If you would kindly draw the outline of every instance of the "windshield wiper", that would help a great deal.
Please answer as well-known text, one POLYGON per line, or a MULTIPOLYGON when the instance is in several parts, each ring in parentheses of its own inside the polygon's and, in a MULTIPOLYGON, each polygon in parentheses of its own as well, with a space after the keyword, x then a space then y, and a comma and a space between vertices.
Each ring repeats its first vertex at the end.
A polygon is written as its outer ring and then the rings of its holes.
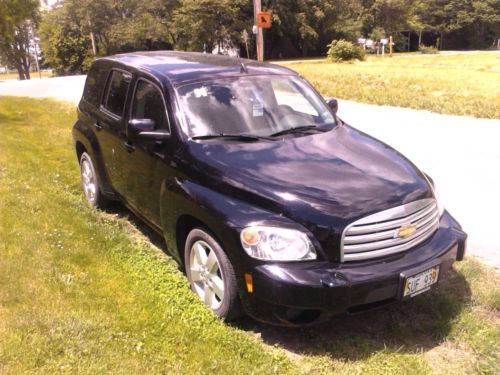
POLYGON ((210 134, 198 136, 194 136, 190 139, 197 140, 206 140, 220 138, 229 138, 244 141, 257 141, 263 139, 268 139, 270 138, 260 136, 245 134, 227 134, 221 133, 219 134, 210 134))
POLYGON ((307 125, 303 126, 298 126, 287 129, 271 134, 270 137, 275 137, 288 134, 298 133, 309 130, 318 128, 318 126, 314 125, 307 125))

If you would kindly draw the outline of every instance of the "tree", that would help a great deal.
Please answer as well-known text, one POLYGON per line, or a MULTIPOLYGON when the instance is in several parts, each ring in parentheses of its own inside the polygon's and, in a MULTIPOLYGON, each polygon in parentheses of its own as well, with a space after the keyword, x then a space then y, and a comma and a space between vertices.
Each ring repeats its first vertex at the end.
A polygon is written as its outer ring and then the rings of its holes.
POLYGON ((450 0, 444 7, 446 28, 460 38, 463 46, 468 47, 482 48, 488 47, 498 34, 500 30, 500 0, 450 0))
POLYGON ((171 23, 174 9, 178 2, 174 1, 151 0, 146 2, 141 0, 102 0, 98 1, 88 0, 65 0, 57 7, 43 14, 43 19, 41 25, 41 40, 47 63, 54 68, 58 74, 69 74, 85 72, 94 57, 129 51, 142 50, 167 49, 172 48, 174 35, 171 23))
POLYGON ((249 28, 252 23, 253 16, 248 16, 248 1, 242 0, 182 0, 174 13, 172 26, 175 31, 175 46, 180 49, 195 51, 203 51, 204 47, 207 51, 212 51, 216 46, 220 46, 224 43, 229 41, 235 44, 239 44, 241 38, 240 36, 246 20, 249 28))
POLYGON ((420 3, 419 1, 407 0, 375 0, 370 8, 373 16, 374 27, 378 27, 384 30, 387 35, 406 30, 422 30, 422 25, 416 11, 420 3))
POLYGON ((0 61, 10 67, 15 68, 18 72, 20 80, 30 79, 30 44, 33 38, 34 30, 37 24, 39 17, 38 8, 40 3, 36 0, 0 0, 0 61))
POLYGON ((43 21, 40 25, 41 48, 44 52, 45 59, 45 63, 52 67, 53 71, 58 75, 77 74, 81 74, 85 72, 92 58, 91 49, 91 41, 84 33, 79 25, 69 19, 65 8, 58 8, 44 15, 43 21))

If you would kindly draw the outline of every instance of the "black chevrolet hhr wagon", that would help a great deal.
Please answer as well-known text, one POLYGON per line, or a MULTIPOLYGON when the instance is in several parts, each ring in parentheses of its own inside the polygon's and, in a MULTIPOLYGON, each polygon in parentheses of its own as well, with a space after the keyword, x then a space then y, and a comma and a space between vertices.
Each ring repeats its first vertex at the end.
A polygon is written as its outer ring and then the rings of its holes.
POLYGON ((92 64, 78 108, 78 117, 73 133, 85 197, 92 206, 102 207, 111 200, 119 200, 165 238, 168 251, 184 268, 192 289, 215 314, 226 319, 234 319, 244 312, 259 320, 282 325, 312 324, 336 314, 361 312, 382 305, 410 298, 434 288, 455 260, 463 260, 466 246, 466 235, 459 225, 441 205, 432 180, 398 152, 379 141, 349 126, 336 116, 336 100, 322 98, 309 83, 293 71, 276 65, 204 54, 176 52, 145 52, 120 55, 99 59, 92 64))

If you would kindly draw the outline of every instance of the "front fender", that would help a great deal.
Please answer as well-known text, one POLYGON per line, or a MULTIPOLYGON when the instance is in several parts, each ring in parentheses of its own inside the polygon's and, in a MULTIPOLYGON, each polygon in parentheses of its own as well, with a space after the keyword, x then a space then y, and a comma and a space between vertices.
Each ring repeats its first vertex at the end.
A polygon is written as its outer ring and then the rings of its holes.
MULTIPOLYGON (((240 229, 251 224, 278 225, 283 227, 298 228, 299 224, 277 214, 228 196, 189 180, 184 180, 177 178, 172 178, 164 182, 161 194, 161 217, 164 235, 169 251, 178 261, 182 260, 183 249, 178 249, 176 236, 178 220, 186 214, 204 224, 217 238, 226 252, 235 269, 243 266, 242 262, 253 261, 242 249, 239 238, 240 229)), ((304 227, 300 226, 301 230, 307 231, 304 227)))

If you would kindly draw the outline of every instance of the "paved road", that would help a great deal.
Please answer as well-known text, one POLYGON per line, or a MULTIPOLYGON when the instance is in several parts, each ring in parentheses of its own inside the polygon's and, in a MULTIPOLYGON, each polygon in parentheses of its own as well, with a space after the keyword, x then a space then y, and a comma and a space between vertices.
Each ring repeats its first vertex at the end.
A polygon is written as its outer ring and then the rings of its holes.
MULTIPOLYGON (((407 156, 418 166, 434 178, 445 206, 457 218, 469 235, 469 252, 500 270, 500 120, 490 120, 456 116, 442 115, 426 111, 392 107, 370 105, 341 100, 339 114, 348 123, 361 130, 382 140, 407 156)), ((85 76, 50 78, 20 82, 16 81, 8 81, 0 82, 0 95, 14 95, 38 97, 51 97, 76 103, 80 99, 85 76)))
POLYGON ((85 80, 85 76, 70 76, 68 77, 42 78, 43 79, 34 78, 30 80, 20 81, 12 79, 1 81, 0 77, 0 95, 28 96, 33 97, 50 97, 72 102, 77 103, 81 97, 85 80))

